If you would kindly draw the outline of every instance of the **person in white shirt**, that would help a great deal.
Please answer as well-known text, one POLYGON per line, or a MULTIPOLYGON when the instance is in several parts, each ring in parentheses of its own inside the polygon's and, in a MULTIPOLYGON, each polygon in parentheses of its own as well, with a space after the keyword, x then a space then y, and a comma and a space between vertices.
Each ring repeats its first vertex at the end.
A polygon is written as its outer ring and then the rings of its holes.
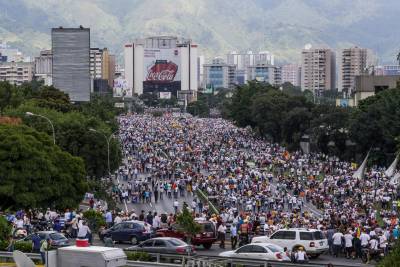
POLYGON ((333 246, 334 254, 337 258, 339 255, 340 249, 342 244, 343 234, 339 231, 332 236, 333 242, 333 246))
POLYGON ((353 250, 353 245, 352 240, 353 242, 353 236, 350 232, 350 229, 344 236, 345 244, 346 254, 346 258, 348 258, 349 259, 353 250))
POLYGON ((224 222, 222 222, 219 226, 217 232, 218 230, 218 237, 220 241, 220 248, 224 249, 225 247, 225 239, 226 231, 226 227, 224 222))
POLYGON ((114 225, 122 222, 122 219, 119 214, 115 217, 114 221, 114 225))
POLYGON ((296 251, 294 256, 296 264, 297 263, 304 263, 308 261, 307 255, 306 254, 303 249, 303 247, 299 247, 298 251, 296 251))
POLYGON ((176 199, 173 204, 175 212, 176 214, 178 211, 179 203, 176 199))
POLYGON ((385 256, 387 255, 387 246, 388 242, 387 238, 384 233, 383 235, 382 232, 379 236, 379 247, 384 250, 383 251, 385 256))
POLYGON ((82 222, 82 227, 79 228, 78 235, 77 239, 84 239, 88 238, 90 244, 92 243, 92 239, 91 232, 90 228, 87 226, 85 221, 82 222))
POLYGON ((361 246, 365 248, 367 247, 370 240, 371 239, 369 235, 365 233, 365 231, 363 230, 360 236, 361 246))
POLYGON ((237 225, 236 223, 232 223, 231 228, 230 226, 230 231, 231 241, 232 249, 233 251, 236 247, 237 243, 237 225))
POLYGON ((159 215, 155 212, 154 214, 153 223, 153 228, 158 229, 160 228, 161 224, 161 219, 159 215))

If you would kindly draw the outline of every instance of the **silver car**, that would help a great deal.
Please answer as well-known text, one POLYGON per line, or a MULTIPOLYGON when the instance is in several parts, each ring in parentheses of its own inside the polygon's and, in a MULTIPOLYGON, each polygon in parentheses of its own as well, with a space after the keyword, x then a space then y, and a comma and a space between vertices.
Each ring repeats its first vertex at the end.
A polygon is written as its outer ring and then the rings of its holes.
POLYGON ((179 239, 170 237, 157 237, 159 238, 154 238, 147 240, 136 246, 133 246, 126 249, 128 251, 141 251, 151 253, 174 254, 191 255, 195 255, 194 247, 190 245, 179 239))

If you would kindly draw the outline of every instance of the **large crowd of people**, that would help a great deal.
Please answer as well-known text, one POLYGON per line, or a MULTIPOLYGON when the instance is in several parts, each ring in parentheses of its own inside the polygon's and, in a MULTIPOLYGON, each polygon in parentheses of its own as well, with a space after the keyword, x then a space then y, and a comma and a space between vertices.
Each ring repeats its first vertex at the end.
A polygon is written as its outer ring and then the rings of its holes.
POLYGON ((222 223, 235 224, 240 233, 240 226, 245 222, 251 226, 249 232, 269 234, 282 227, 298 227, 315 228, 325 231, 329 241, 331 253, 337 255, 342 248, 348 258, 360 256, 361 247, 369 245, 369 239, 379 240, 379 247, 387 249, 388 241, 398 237, 397 201, 398 197, 397 188, 384 173, 384 169, 376 167, 367 170, 363 179, 354 177, 355 165, 323 154, 304 154, 300 152, 289 153, 285 148, 277 144, 271 144, 254 135, 250 129, 242 129, 223 119, 207 119, 176 116, 169 114, 162 117, 154 117, 150 115, 132 115, 120 117, 120 139, 124 148, 126 160, 124 166, 116 173, 121 180, 126 181, 119 192, 127 201, 138 202, 156 202, 165 197, 176 199, 187 194, 196 196, 188 206, 201 217, 206 217, 211 215, 208 203, 197 197, 195 193, 198 189, 205 193, 220 211, 217 228, 222 223))
MULTIPOLYGON (((127 115, 119 117, 120 130, 119 138, 123 148, 124 158, 123 165, 114 173, 117 182, 112 191, 116 201, 136 204, 147 203, 155 203, 168 199, 173 203, 175 214, 185 205, 192 211, 196 218, 205 218, 214 222, 221 237, 221 247, 225 247, 226 232, 229 231, 232 239, 232 245, 236 246, 237 236, 243 236, 249 242, 251 235, 264 234, 268 235, 279 229, 288 227, 295 228, 300 227, 318 229, 326 234, 332 256, 344 255, 349 258, 361 257, 361 248, 383 249, 386 254, 390 242, 399 237, 398 204, 399 193, 396 185, 392 184, 381 168, 369 168, 362 179, 354 177, 355 165, 323 154, 306 154, 299 152, 289 152, 282 146, 270 143, 254 135, 251 129, 237 127, 227 120, 219 119, 206 119, 170 114, 159 117, 149 115, 127 115), (207 197, 208 201, 198 195, 199 189, 207 197), (215 215, 212 206, 218 207, 219 215, 215 215), (191 202, 183 204, 189 197, 191 202)), ((91 201, 91 206, 103 212, 108 226, 129 219, 145 220, 156 228, 173 223, 177 215, 170 212, 163 217, 165 211, 159 210, 112 212, 108 210, 106 203, 91 201)), ((73 229, 72 236, 77 236, 81 227, 80 220, 71 221, 81 216, 77 212, 68 223, 73 229)), ((16 215, 12 221, 18 226, 27 225, 28 216, 23 217, 16 215)), ((38 216, 53 217, 57 215, 49 211, 38 216)), ((67 211, 65 216, 73 213, 67 211)))

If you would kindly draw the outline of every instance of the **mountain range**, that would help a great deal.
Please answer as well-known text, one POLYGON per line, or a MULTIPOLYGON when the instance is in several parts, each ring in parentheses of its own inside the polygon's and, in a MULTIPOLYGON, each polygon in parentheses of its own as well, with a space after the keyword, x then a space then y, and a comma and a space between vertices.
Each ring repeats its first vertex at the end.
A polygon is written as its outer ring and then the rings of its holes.
POLYGON ((50 47, 50 29, 57 26, 72 27, 82 26, 91 28, 91 47, 107 47, 121 57, 123 44, 136 38, 157 35, 175 35, 192 39, 198 44, 203 54, 209 57, 226 54, 230 51, 267 50, 273 53, 278 62, 297 62, 300 58, 300 52, 304 45, 310 43, 315 47, 322 46, 337 49, 354 46, 366 47, 374 51, 380 59, 380 63, 395 63, 396 55, 400 48, 400 29, 399 24, 400 0, 225 0, 10 0, 0 0, 0 39, 30 55, 37 55, 39 51, 50 47))

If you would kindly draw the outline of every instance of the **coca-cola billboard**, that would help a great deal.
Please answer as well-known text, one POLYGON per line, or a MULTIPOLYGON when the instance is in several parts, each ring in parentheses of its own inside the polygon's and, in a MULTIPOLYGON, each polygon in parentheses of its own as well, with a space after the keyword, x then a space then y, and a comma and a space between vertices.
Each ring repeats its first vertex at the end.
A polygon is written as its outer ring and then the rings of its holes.
POLYGON ((144 93, 153 92, 170 92, 175 95, 178 90, 180 90, 181 85, 180 76, 180 55, 179 50, 175 48, 176 49, 144 49, 144 64, 145 72, 144 70, 143 91, 144 93))

